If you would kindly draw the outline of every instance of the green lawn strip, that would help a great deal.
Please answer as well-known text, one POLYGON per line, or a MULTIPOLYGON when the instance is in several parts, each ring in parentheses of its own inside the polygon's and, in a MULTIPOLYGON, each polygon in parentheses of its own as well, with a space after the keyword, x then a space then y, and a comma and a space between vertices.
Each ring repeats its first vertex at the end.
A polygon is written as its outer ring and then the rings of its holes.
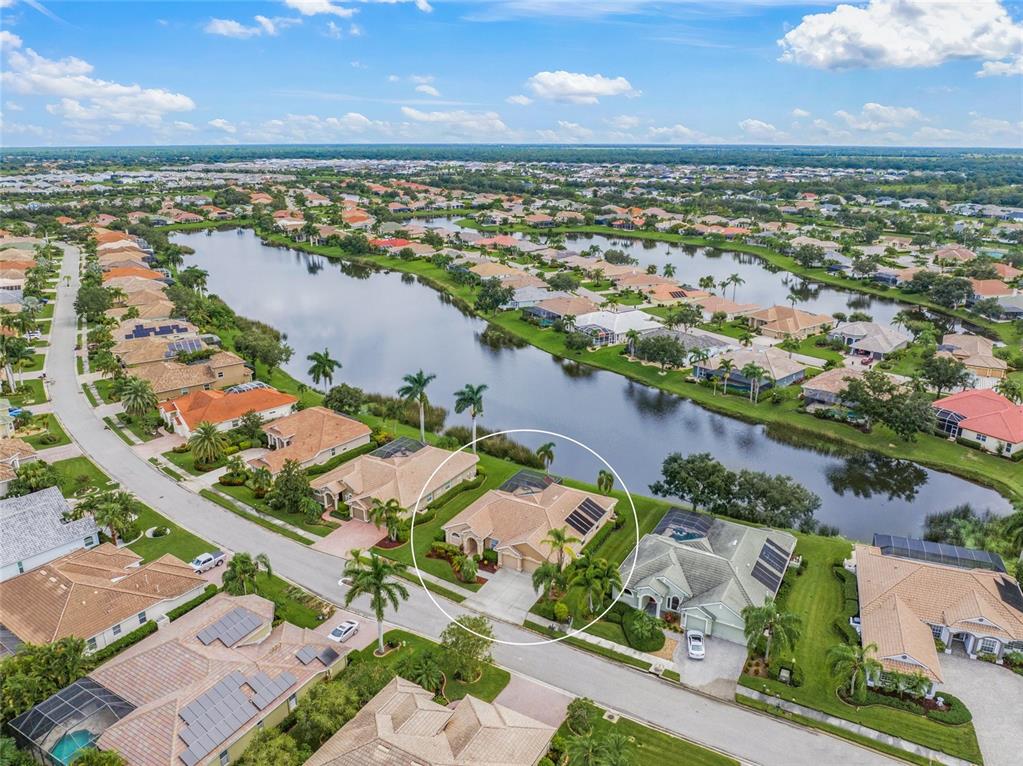
POLYGON ((127 444, 134 447, 135 442, 132 441, 122 429, 120 425, 110 416, 106 416, 102 419, 112 431, 127 444))
POLYGON ((45 391, 45 387, 41 379, 25 379, 18 387, 17 393, 10 394, 7 397, 11 405, 17 407, 30 408, 35 405, 41 404, 47 401, 47 396, 45 391))
MULTIPOLYGON (((447 680, 443 695, 450 701, 455 701, 469 695, 491 703, 510 681, 510 673, 502 668, 488 663, 479 679, 471 683, 466 683, 452 678, 450 672, 444 670, 447 680)), ((380 664, 392 669, 407 654, 428 649, 437 649, 439 645, 428 639, 403 630, 390 630, 385 633, 385 642, 403 644, 382 658, 375 656, 376 642, 358 652, 361 660, 380 664)), ((376 630, 376 624, 368 623, 361 627, 365 630, 376 630)), ((443 670, 444 664, 442 659, 441 664, 443 670)))
MULTIPOLYGON (((486 479, 479 488, 462 492, 450 499, 442 508, 438 509, 432 521, 416 525, 412 542, 415 546, 416 565, 423 571, 457 584, 465 589, 476 590, 481 586, 474 583, 464 583, 458 580, 446 560, 429 558, 427 556, 436 534, 440 531, 441 527, 488 490, 495 489, 519 470, 520 466, 481 453, 479 466, 486 472, 486 479)), ((407 543, 397 548, 386 549, 380 548, 374 549, 380 554, 412 566, 413 562, 411 545, 407 543)))
MULTIPOLYGON (((728 756, 621 716, 614 722, 603 719, 605 710, 595 705, 592 720, 593 731, 600 738, 614 731, 623 735, 629 740, 628 752, 632 757, 631 763, 635 766, 662 766, 666 764, 685 764, 689 766, 739 766, 739 761, 728 756)), ((565 721, 558 730, 557 735, 569 740, 575 736, 565 721)))
POLYGON ((139 503, 139 511, 137 523, 140 532, 144 533, 147 529, 158 526, 170 528, 170 534, 156 538, 142 537, 128 546, 147 563, 169 553, 187 563, 203 552, 214 551, 216 547, 175 524, 149 507, 139 503))
POLYGON ((139 419, 134 418, 126 420, 127 416, 121 413, 118 417, 118 422, 121 427, 134 435, 142 442, 150 441, 158 436, 157 435, 145 429, 139 419))
POLYGON ((77 355, 76 360, 76 367, 78 375, 82 375, 85 373, 84 366, 84 362, 83 357, 77 355))
POLYGON ((77 456, 63 460, 56 461, 51 464, 58 477, 58 485, 64 497, 71 497, 77 494, 78 490, 84 487, 93 488, 103 491, 110 489, 116 484, 86 456, 77 456), (89 479, 87 483, 79 477, 89 479))
POLYGON ((932 766, 933 762, 927 758, 850 731, 841 727, 819 721, 783 710, 767 703, 740 695, 736 695, 736 702, 741 705, 809 728, 817 729, 904 761, 922 766, 932 766))
POLYGON ((272 523, 254 514, 246 512, 240 509, 229 500, 208 489, 202 489, 199 494, 206 499, 237 515, 262 527, 300 543, 304 545, 310 545, 312 541, 288 529, 272 523))
POLYGON ((665 669, 662 673, 662 678, 677 683, 681 684, 681 678, 680 673, 674 670, 669 669, 665 669))
POLYGON ((340 526, 336 524, 329 524, 323 521, 310 522, 302 514, 293 514, 273 508, 262 499, 257 499, 251 489, 245 486, 229 486, 218 483, 214 486, 218 492, 226 494, 261 513, 272 517, 317 536, 324 537, 340 526))
POLYGON ((35 353, 27 362, 18 368, 18 373, 28 373, 39 372, 44 368, 45 360, 45 353, 35 353))
POLYGON ((47 431, 42 433, 21 437, 28 443, 38 450, 69 444, 71 440, 64 431, 56 417, 52 412, 47 414, 38 416, 46 425, 47 431), (56 438, 48 443, 42 440, 49 434, 56 438))
POLYGON ((91 407, 96 408, 99 404, 96 399, 95 395, 93 394, 92 389, 87 383, 82 386, 82 391, 89 402, 91 407))
POLYGON ((952 726, 906 711, 885 706, 853 707, 841 701, 836 694, 836 683, 828 668, 827 651, 841 641, 833 626, 836 619, 844 618, 842 586, 831 567, 849 556, 850 542, 838 538, 798 535, 796 553, 808 561, 804 574, 793 579, 792 587, 781 595, 780 604, 784 610, 800 615, 803 621, 802 636, 795 646, 794 660, 805 676, 803 686, 794 687, 764 678, 740 677, 739 683, 749 688, 768 693, 847 720, 978 763, 981 755, 972 724, 952 726))
POLYGON ((419 578, 413 573, 405 572, 398 575, 405 579, 420 587, 425 585, 426 589, 433 593, 448 599, 456 603, 460 603, 465 600, 465 596, 443 587, 425 578, 420 582, 419 578))
POLYGON ((103 378, 98 378, 93 383, 94 387, 104 403, 108 404, 113 403, 118 400, 114 396, 112 391, 113 383, 111 380, 103 378))
POLYGON ((168 466, 163 465, 159 465, 160 470, 172 478, 176 481, 180 482, 184 480, 183 476, 168 466))
POLYGON ((176 452, 169 450, 161 454, 163 458, 177 467, 194 476, 201 476, 209 470, 213 470, 226 464, 226 459, 223 458, 212 465, 205 471, 198 470, 195 466, 193 456, 190 450, 183 452, 176 452))
POLYGON ((296 587, 275 575, 271 575, 261 572, 256 579, 257 594, 277 604, 274 617, 304 628, 314 629, 322 624, 319 612, 291 595, 296 587))
MULTIPOLYGON (((628 665, 648 672, 651 666, 650 662, 616 652, 599 645, 593 644, 575 636, 569 636, 561 639, 563 643, 603 657, 612 661, 628 665)), ((548 637, 559 637, 563 635, 544 626, 529 620, 523 622, 523 627, 548 637)))

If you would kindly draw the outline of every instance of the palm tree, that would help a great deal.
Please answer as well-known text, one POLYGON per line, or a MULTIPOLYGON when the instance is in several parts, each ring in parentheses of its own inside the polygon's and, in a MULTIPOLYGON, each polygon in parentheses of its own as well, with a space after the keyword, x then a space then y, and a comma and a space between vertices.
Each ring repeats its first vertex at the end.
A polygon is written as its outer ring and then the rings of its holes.
POLYGON ((116 377, 123 372, 123 368, 115 356, 109 351, 100 351, 90 363, 90 369, 96 371, 100 372, 103 378, 112 377, 116 377))
POLYGON ((126 762, 122 756, 115 751, 110 750, 106 751, 101 751, 93 747, 89 747, 77 752, 71 762, 72 766, 125 766, 126 762))
POLYGON ((455 393, 455 412, 459 414, 469 408, 471 418, 472 442, 473 453, 477 453, 477 418, 483 414, 483 392, 489 387, 485 384, 474 385, 466 384, 463 388, 455 393))
POLYGON ((305 358, 312 363, 308 371, 309 375, 317 386, 322 380, 326 380, 328 387, 332 384, 334 371, 341 369, 342 364, 331 357, 327 348, 320 352, 313 352, 305 358))
POLYGON ((442 690, 445 682, 445 676, 438 660, 435 652, 431 650, 424 650, 414 654, 408 654, 396 668, 399 675, 408 680, 436 694, 442 690))
POLYGON ((618 731, 610 731, 603 739, 603 754, 600 761, 600 766, 632 766, 633 762, 632 755, 632 749, 633 745, 628 736, 618 731))
POLYGON ((262 498, 269 492, 273 485, 273 475, 266 467, 259 467, 252 471, 248 482, 249 486, 256 498, 262 498))
POLYGON ((130 529, 136 517, 134 508, 135 498, 126 491, 115 491, 95 495, 78 505, 85 506, 84 512, 91 513, 97 525, 108 529, 113 543, 117 544, 119 536, 130 529))
POLYGON ((621 578, 618 568, 603 558, 587 561, 585 565, 579 567, 569 584, 574 587, 581 587, 586 595, 589 612, 592 614, 602 606, 605 598, 611 593, 612 589, 621 587, 621 578))
POLYGON ((260 553, 254 556, 246 552, 240 552, 234 554, 226 566, 223 578, 223 589, 231 595, 244 595, 257 592, 256 578, 264 569, 268 577, 273 574, 269 558, 266 553, 260 553))
POLYGON ((828 650, 827 659, 832 672, 844 682, 849 681, 849 697, 856 700, 863 700, 865 696, 867 680, 880 674, 882 666, 875 656, 878 647, 874 642, 864 646, 857 644, 840 643, 828 650))
POLYGON ((675 266, 670 263, 665 263, 662 268, 662 273, 664 277, 668 278, 672 278, 675 276, 676 270, 675 266))
POLYGON ((357 598, 366 594, 370 599, 370 605, 378 623, 378 643, 377 654, 382 655, 384 651, 383 632, 383 620, 386 607, 389 603, 393 609, 397 610, 400 602, 409 599, 409 591, 398 579, 406 570, 406 564, 385 559, 370 550, 368 560, 362 556, 362 550, 356 549, 351 552, 352 556, 344 567, 343 577, 351 580, 352 584, 345 595, 345 607, 349 606, 357 598))
POLYGON ((614 483, 614 477, 612 473, 604 468, 598 471, 597 482, 597 486, 599 491, 603 494, 608 495, 613 487, 614 483))
POLYGON ((753 333, 748 330, 744 330, 739 336, 738 340, 742 346, 747 347, 751 345, 755 336, 753 333))
POLYGON ((131 418, 141 418, 155 410, 158 404, 158 400, 149 381, 134 376, 128 378, 124 383, 121 393, 121 400, 125 411, 131 418))
POLYGON ((627 348, 630 353, 635 353, 637 343, 640 338, 640 334, 636 329, 631 329, 626 332, 627 345, 626 343, 627 348))
POLYGON ((776 641, 783 649, 792 647, 800 636, 802 621, 800 616, 793 613, 780 611, 774 599, 768 597, 761 606, 750 605, 743 609, 741 614, 745 623, 744 632, 748 643, 753 647, 766 635, 766 644, 764 656, 769 662, 772 642, 776 641))
POLYGON ((767 371, 755 363, 750 362, 741 369, 740 373, 749 383, 749 400, 754 403, 754 397, 758 402, 761 381, 767 371))
POLYGON ((727 281, 733 288, 733 302, 735 299, 737 286, 745 284, 745 281, 739 274, 735 273, 728 277, 727 281))
POLYGON ((194 462, 198 465, 210 465, 218 461, 223 455, 226 444, 226 439, 213 423, 206 421, 201 421, 192 432, 188 440, 188 445, 192 453, 194 462))
POLYGON ((555 553, 557 557, 557 566, 559 572, 564 568, 564 559, 567 554, 571 559, 576 555, 572 544, 581 542, 580 539, 570 535, 567 531, 567 527, 552 528, 541 542, 542 544, 547 546, 551 549, 551 553, 555 553))
POLYGON ((712 290, 715 288, 716 284, 715 278, 711 275, 701 277, 698 281, 698 285, 701 289, 708 290, 712 290))
POLYGON ((403 376, 404 385, 398 389, 398 395, 407 402, 416 401, 419 407, 419 413, 421 441, 425 442, 425 407, 428 402, 426 391, 427 386, 436 378, 435 374, 425 374, 421 368, 418 372, 403 376))
POLYGON ((1009 544, 1013 546, 1015 550, 1023 549, 1023 511, 1016 511, 1004 520, 1004 531, 1009 544))
POLYGON ((554 452, 555 444, 552 442, 546 442, 538 447, 535 453, 544 465, 545 472, 549 473, 549 468, 554 459, 554 452))
POLYGON ((587 733, 575 736, 568 740, 566 748, 567 762, 573 766, 601 766, 605 752, 605 742, 595 731, 591 730, 587 733))
POLYGON ((551 587, 555 585, 561 586, 563 583, 563 574, 559 568, 552 562, 546 561, 534 570, 532 574, 532 584, 535 591, 543 593, 544 597, 548 597, 551 587))
POLYGON ((205 293, 208 277, 209 275, 207 271, 193 265, 188 267, 179 273, 179 280, 182 285, 196 291, 201 295, 205 293))
POLYGON ((399 527, 405 510, 396 499, 392 498, 385 503, 374 497, 369 512, 369 520, 376 526, 382 526, 386 528, 389 541, 396 541, 399 527))
POLYGON ((730 359, 724 359, 719 362, 718 369, 721 371, 723 380, 723 393, 727 396, 727 388, 731 375, 731 374, 735 367, 734 362, 730 359))
POLYGON ((996 391, 1011 401, 1018 404, 1023 404, 1023 383, 1014 379, 1006 377, 999 382, 995 387, 996 391))

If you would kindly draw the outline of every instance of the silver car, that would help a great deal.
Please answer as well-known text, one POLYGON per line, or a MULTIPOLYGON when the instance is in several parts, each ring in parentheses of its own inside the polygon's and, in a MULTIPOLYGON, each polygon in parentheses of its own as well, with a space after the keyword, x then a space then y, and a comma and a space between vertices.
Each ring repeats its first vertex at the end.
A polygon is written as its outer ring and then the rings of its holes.
POLYGON ((705 646, 704 635, 701 631, 695 630, 691 630, 686 632, 688 657, 695 660, 702 660, 705 656, 705 646))
POLYGON ((333 629, 328 636, 330 640, 341 643, 346 641, 359 632, 359 623, 354 620, 346 620, 333 629))

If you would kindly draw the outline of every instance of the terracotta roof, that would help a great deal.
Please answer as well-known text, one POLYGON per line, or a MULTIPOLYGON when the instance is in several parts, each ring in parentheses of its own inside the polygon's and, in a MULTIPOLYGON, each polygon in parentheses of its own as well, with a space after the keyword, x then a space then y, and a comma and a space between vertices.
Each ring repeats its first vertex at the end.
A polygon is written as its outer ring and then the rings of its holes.
POLYGON ((363 423, 339 414, 325 407, 318 406, 308 408, 277 419, 263 426, 265 432, 290 441, 286 447, 271 450, 253 463, 266 466, 273 474, 279 472, 287 459, 303 463, 316 457, 320 452, 345 445, 362 437, 369 436, 371 429, 363 423))
POLYGON ((216 390, 206 390, 193 392, 161 403, 160 409, 169 413, 174 413, 191 429, 203 421, 218 424, 233 420, 251 412, 260 413, 280 407, 297 404, 298 398, 271 388, 260 387, 234 393, 216 390))
POLYGON ((0 583, 0 599, 4 606, 4 624, 24 641, 38 644, 50 642, 66 636, 91 637, 163 601, 176 598, 206 584, 187 564, 169 554, 143 566, 137 566, 142 558, 128 549, 119 549, 108 542, 92 549, 80 550, 16 577, 0 583))
POLYGON ((110 269, 102 274, 102 280, 104 283, 114 278, 135 277, 150 280, 161 280, 166 279, 166 275, 151 269, 140 267, 121 267, 110 269))
POLYGON ((785 306, 777 305, 748 314, 749 319, 763 322, 762 328, 788 333, 817 328, 829 324, 834 324, 834 319, 828 315, 820 315, 785 306))
POLYGON ((997 297, 1013 295, 1015 291, 999 279, 970 279, 972 289, 976 295, 987 297, 997 297))

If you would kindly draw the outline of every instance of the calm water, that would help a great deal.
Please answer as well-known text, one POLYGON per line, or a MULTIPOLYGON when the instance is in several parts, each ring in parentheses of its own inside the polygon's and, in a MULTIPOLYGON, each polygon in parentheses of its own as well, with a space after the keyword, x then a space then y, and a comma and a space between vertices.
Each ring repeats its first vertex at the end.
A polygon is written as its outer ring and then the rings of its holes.
MULTIPOLYGON (((186 260, 209 271, 209 288, 241 314, 270 323, 285 333, 296 352, 286 371, 309 383, 307 354, 327 347, 344 365, 337 379, 374 392, 394 393, 403 375, 422 368, 437 375, 429 390, 431 401, 452 410, 452 393, 467 383, 487 383, 482 424, 492 429, 535 428, 563 433, 585 443, 610 461, 632 490, 647 493, 647 485, 658 478, 662 460, 670 452, 710 452, 732 469, 744 468, 789 474, 821 496, 824 504, 817 517, 856 538, 867 539, 876 531, 909 534, 918 532, 924 515, 964 502, 1006 513, 1009 504, 998 494, 952 476, 923 469, 908 463, 867 454, 837 457, 792 444, 765 428, 708 412, 693 403, 628 381, 620 376, 559 361, 535 348, 491 349, 478 340, 486 324, 459 311, 435 291, 402 274, 369 271, 292 250, 264 246, 249 230, 171 235, 197 252, 186 260)), ((568 443, 558 445, 553 472, 593 479, 600 466, 593 457, 568 443)), ((534 447, 548 439, 531 434, 520 439, 534 447)), ((448 423, 468 423, 468 417, 449 414, 448 423)))

